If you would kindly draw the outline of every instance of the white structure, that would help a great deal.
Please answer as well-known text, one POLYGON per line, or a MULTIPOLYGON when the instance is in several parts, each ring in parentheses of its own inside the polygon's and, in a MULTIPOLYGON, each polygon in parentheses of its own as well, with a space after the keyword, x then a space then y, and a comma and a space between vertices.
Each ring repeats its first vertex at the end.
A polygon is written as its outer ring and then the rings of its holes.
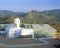
POLYGON ((55 35, 57 32, 58 31, 49 25, 47 24, 39 24, 41 25, 37 24, 33 24, 32 27, 33 25, 34 32, 39 34, 41 34, 39 35, 44 34, 48 37, 55 37, 55 35))
MULTIPOLYGON (((28 35, 32 35, 32 38, 34 38, 34 32, 40 34, 38 35, 44 34, 48 37, 54 37, 54 36, 57 32, 58 31, 50 26, 51 25, 45 24, 39 24, 41 25, 37 24, 32 24, 33 28, 34 29, 22 28, 20 26, 20 19, 18 18, 17 17, 14 21, 15 26, 7 26, 5 29, 5 36, 8 38, 20 37, 20 35, 25 35, 23 36, 28 35)), ((24 24, 27 26, 29 24, 24 24)))
POLYGON ((23 28, 20 27, 20 20, 21 19, 17 18, 14 20, 15 26, 9 26, 5 28, 6 33, 5 34, 6 37, 9 38, 20 37, 20 35, 32 35, 32 38, 34 38, 34 33, 33 29, 29 29, 23 28))
POLYGON ((16 23, 16 28, 20 28, 20 19, 18 18, 17 17, 14 21, 15 25, 16 23))
POLYGON ((47 36, 47 37, 50 36, 54 36, 57 32, 58 31, 49 25, 47 24, 43 24, 45 25, 40 25, 44 28, 43 31, 47 36))

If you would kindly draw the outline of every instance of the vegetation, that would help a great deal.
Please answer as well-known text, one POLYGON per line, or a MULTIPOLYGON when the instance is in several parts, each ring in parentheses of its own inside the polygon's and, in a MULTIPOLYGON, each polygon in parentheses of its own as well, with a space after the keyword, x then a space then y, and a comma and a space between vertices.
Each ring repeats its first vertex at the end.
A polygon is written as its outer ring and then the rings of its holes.
POLYGON ((23 24, 21 24, 20 27, 25 28, 25 25, 23 24))
POLYGON ((26 28, 33 28, 31 24, 30 24, 26 26, 28 27, 26 28))
POLYGON ((59 34, 60 32, 60 23, 56 23, 58 24, 50 24, 52 27, 56 29, 59 34))
MULTIPOLYGON (((45 23, 49 24, 56 29, 57 29, 58 32, 60 32, 60 9, 54 9, 56 10, 51 10, 40 12, 33 10, 29 12, 14 12, 6 10, 0 10, 0 24, 12 24, 14 20, 14 18, 18 17, 19 18, 20 18, 22 23, 26 23, 37 24, 45 24, 45 23), (54 26, 54 24, 55 24, 55 25, 54 26)), ((24 25, 21 26, 24 27, 24 25)), ((30 29, 29 25, 28 26, 30 29)), ((32 26, 31 25, 31 27, 32 27, 32 26)))
POLYGON ((20 38, 32 38, 32 35, 26 35, 24 36, 20 35, 20 38))
POLYGON ((46 38, 46 35, 44 34, 36 34, 35 32, 35 38, 46 38))
POLYGON ((0 23, 13 23, 14 18, 18 17, 19 18, 21 19, 21 22, 28 23, 47 23, 45 22, 50 23, 56 23, 60 22, 60 9, 55 9, 57 10, 51 10, 40 12, 33 10, 29 12, 25 13, 26 12, 14 12, 5 10, 1 10, 0 13, 0 23))

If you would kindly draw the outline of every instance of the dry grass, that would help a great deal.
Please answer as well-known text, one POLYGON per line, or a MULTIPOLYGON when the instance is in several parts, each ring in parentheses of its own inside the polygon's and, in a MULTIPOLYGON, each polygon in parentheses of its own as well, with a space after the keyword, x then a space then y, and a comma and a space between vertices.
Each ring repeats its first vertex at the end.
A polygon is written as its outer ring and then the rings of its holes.
POLYGON ((60 33, 55 34, 56 37, 59 38, 60 38, 60 33))

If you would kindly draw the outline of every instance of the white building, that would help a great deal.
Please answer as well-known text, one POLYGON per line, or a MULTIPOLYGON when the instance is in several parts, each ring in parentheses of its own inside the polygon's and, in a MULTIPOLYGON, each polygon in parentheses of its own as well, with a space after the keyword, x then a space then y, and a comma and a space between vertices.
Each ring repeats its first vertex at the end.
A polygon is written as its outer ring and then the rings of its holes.
MULTIPOLYGON (((28 35, 32 35, 32 38, 34 38, 34 33, 38 33, 39 35, 44 34, 48 37, 54 37, 54 36, 57 32, 58 31, 49 25, 47 24, 31 24, 33 28, 34 29, 26 28, 21 28, 20 25, 20 19, 18 18, 17 17, 14 21, 14 26, 7 26, 5 29, 6 33, 5 31, 5 36, 8 38, 20 37, 20 35, 25 35, 23 36, 28 35)), ((24 24, 27 26, 29 24, 24 24)))
POLYGON ((47 24, 34 24, 32 25, 35 33, 37 33, 41 35, 42 34, 44 34, 48 37, 55 37, 55 35, 57 32, 58 31, 49 25, 47 24))
POLYGON ((5 35, 8 39, 9 38, 20 37, 20 35, 32 35, 32 38, 34 38, 34 33, 33 29, 21 28, 20 25, 20 19, 18 18, 17 17, 14 21, 15 26, 7 26, 5 29, 6 32, 5 35))

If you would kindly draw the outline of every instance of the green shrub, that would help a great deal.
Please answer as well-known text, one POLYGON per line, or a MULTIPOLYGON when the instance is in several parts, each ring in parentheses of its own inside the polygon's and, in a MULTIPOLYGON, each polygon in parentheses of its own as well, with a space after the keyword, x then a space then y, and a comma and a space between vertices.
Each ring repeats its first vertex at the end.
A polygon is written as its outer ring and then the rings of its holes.
POLYGON ((33 28, 31 24, 30 24, 26 26, 28 27, 26 28, 33 28))
POLYGON ((32 38, 32 35, 20 35, 20 38, 32 38))
POLYGON ((33 37, 38 38, 46 38, 46 35, 44 34, 34 34, 35 36, 33 37))
POLYGON ((25 26, 26 25, 22 24, 19 26, 25 28, 25 26))

